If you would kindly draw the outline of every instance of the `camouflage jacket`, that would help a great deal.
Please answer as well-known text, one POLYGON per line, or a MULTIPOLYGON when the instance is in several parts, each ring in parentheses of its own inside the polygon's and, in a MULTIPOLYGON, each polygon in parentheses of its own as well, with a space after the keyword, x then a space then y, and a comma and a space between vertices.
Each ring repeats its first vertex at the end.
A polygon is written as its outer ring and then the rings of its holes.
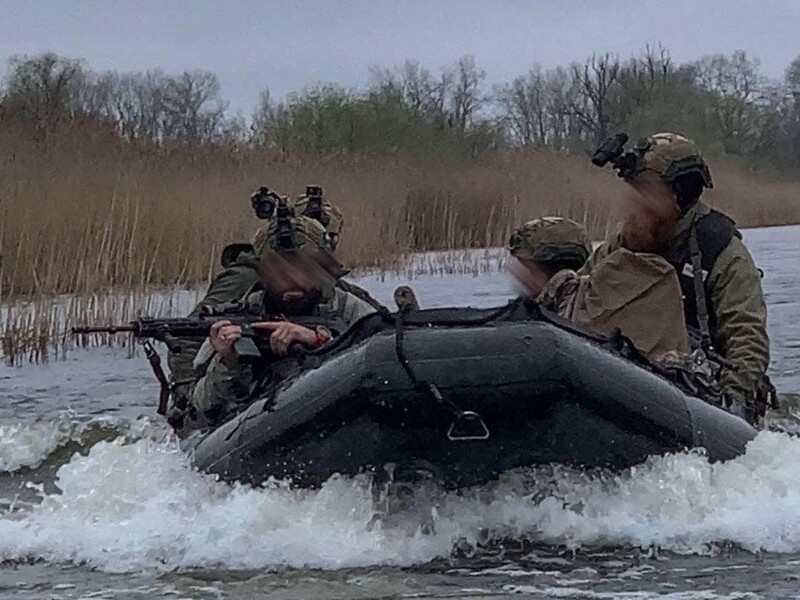
MULTIPOLYGON (((190 316, 196 316, 202 306, 214 306, 239 300, 243 298, 259 284, 257 261, 251 254, 241 254, 235 262, 217 275, 211 283, 205 295, 193 310, 190 316)), ((173 401, 176 406, 183 408, 188 404, 193 386, 199 377, 193 366, 196 357, 202 345, 202 340, 188 339, 181 339, 172 344, 167 356, 173 401)))
MULTIPOLYGON (((214 353, 208 338, 197 353, 192 369, 200 376, 188 391, 191 406, 201 414, 207 413, 230 404, 248 400, 254 383, 270 376, 268 363, 256 366, 239 360, 234 357, 225 359, 214 353)), ((363 317, 375 312, 375 308, 350 293, 334 287, 330 297, 317 304, 314 312, 315 316, 339 318, 349 325, 363 317)), ((247 299, 249 303, 260 303, 263 292, 256 292, 247 299)))
POLYGON ((600 333, 611 334, 617 330, 630 339, 638 349, 657 361, 669 353, 688 354, 689 345, 683 321, 683 311, 679 282, 672 265, 661 257, 653 254, 630 252, 622 247, 598 261, 591 273, 581 276, 570 270, 559 271, 549 282, 537 299, 542 306, 600 333), (654 322, 652 314, 659 314, 659 319, 654 322))
MULTIPOLYGON (((705 280, 704 287, 714 313, 715 328, 710 333, 716 350, 735 366, 736 370, 724 369, 720 377, 720 383, 726 393, 740 402, 750 403, 764 384, 770 357, 769 339, 766 328, 767 310, 761 284, 761 275, 745 245, 738 237, 733 237, 719 255, 705 280)), ((679 246, 688 244, 690 231, 697 219, 709 213, 711 208, 703 202, 698 202, 676 225, 672 238, 657 254, 665 257, 672 256, 679 246)), ((598 247, 580 273, 589 273, 598 261, 622 245, 619 233, 615 233, 609 240, 598 247)))
MULTIPOLYGON (((260 285, 258 273, 258 260, 250 253, 242 253, 233 263, 218 274, 211 283, 205 295, 193 310, 190 316, 196 315, 203 306, 215 306, 240 300, 260 285)), ((194 367, 195 359, 203 342, 199 340, 187 339, 179 339, 169 352, 167 358, 169 368, 173 402, 177 406, 182 408, 190 404, 191 389, 202 374, 197 372, 194 367)), ((382 306, 367 291, 352 283, 339 279, 336 285, 341 289, 354 295, 377 309, 382 306)))

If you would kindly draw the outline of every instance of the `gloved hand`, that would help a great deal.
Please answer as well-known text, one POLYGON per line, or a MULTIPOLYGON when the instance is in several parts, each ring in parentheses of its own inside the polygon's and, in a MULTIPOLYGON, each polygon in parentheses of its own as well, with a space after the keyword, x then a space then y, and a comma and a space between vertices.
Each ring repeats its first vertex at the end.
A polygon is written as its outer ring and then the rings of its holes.
POLYGON ((729 388, 724 391, 723 397, 726 409, 733 414, 742 418, 752 425, 757 427, 765 414, 767 406, 762 403, 758 403, 755 394, 747 394, 736 388, 729 388))
POLYGON ((166 418, 168 423, 175 431, 179 430, 183 427, 186 414, 186 411, 174 406, 167 411, 166 418))

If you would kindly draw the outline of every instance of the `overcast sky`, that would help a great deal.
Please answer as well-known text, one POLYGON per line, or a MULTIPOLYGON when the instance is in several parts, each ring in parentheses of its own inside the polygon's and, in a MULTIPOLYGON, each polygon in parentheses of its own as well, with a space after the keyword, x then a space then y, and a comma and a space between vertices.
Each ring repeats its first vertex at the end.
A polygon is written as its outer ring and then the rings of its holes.
POLYGON ((473 54, 486 71, 488 83, 504 82, 524 72, 534 61, 549 67, 581 59, 594 52, 610 51, 626 57, 651 42, 662 42, 679 62, 698 58, 704 54, 742 49, 760 58, 765 75, 781 78, 788 63, 800 53, 800 0, 413 0, 224 0, 0 0, 0 59, 50 50, 66 56, 83 58, 95 69, 140 70, 159 66, 170 72, 199 68, 216 72, 233 107, 249 113, 261 89, 268 87, 278 97, 309 84, 327 80, 354 87, 367 83, 369 65, 392 66, 410 57, 435 70, 465 54, 473 54))

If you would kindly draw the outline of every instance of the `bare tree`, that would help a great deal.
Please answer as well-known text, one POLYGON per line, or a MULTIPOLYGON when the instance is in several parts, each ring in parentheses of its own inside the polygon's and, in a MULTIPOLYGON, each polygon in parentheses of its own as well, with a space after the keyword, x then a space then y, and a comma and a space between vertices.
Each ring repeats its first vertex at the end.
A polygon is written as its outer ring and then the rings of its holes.
POLYGON ((451 71, 444 76, 443 83, 452 77, 452 88, 450 94, 450 115, 451 125, 462 131, 466 130, 483 106, 486 100, 481 88, 483 82, 485 78, 485 71, 477 66, 473 56, 468 55, 459 59, 451 71))
POLYGON ((510 83, 496 88, 494 98, 501 122, 510 135, 513 142, 525 146, 548 146, 559 149, 568 149, 575 140, 579 139, 583 130, 581 123, 574 114, 574 107, 579 100, 579 91, 570 78, 570 74, 561 67, 544 71, 536 65, 525 76, 517 78, 510 83))
POLYGON ((36 57, 12 57, 9 62, 9 73, 6 79, 6 89, 3 101, 3 115, 12 116, 34 123, 40 128, 49 129, 61 121, 72 119, 80 108, 79 97, 86 75, 81 61, 62 58, 50 52, 36 57))
POLYGON ((657 46, 647 44, 641 57, 633 60, 634 66, 638 66, 639 78, 650 91, 660 85, 664 85, 668 83, 669 77, 672 72, 672 62, 671 57, 667 49, 659 43, 657 46))
POLYGON ((406 105, 417 113, 432 122, 443 122, 446 102, 449 96, 453 77, 452 73, 446 70, 437 78, 427 69, 421 66, 417 61, 407 60, 402 65, 386 70, 375 67, 370 68, 373 90, 390 90, 399 94, 406 105))
POLYGON ((572 111, 590 137, 597 139, 603 139, 608 136, 612 122, 611 107, 613 96, 618 88, 618 80, 620 73, 620 63, 618 58, 608 53, 601 56, 594 55, 582 64, 572 64, 572 75, 576 90, 577 99, 573 102, 572 111))
POLYGON ((797 56, 787 68, 785 78, 786 83, 796 103, 800 104, 800 56, 797 56))
POLYGON ((674 72, 671 58, 667 50, 662 46, 653 46, 648 44, 640 56, 631 58, 620 70, 619 79, 621 90, 620 96, 625 98, 629 104, 640 106, 651 99, 656 95, 662 93, 664 86, 668 85, 674 72))
POLYGON ((102 121, 113 121, 110 109, 110 101, 113 90, 113 81, 111 72, 103 73, 93 73, 91 72, 86 75, 84 83, 78 91, 78 103, 83 113, 87 116, 94 119, 102 121))
POLYGON ((99 95, 105 99, 105 112, 108 119, 116 124, 118 132, 125 139, 142 141, 161 142, 164 138, 164 125, 166 118, 165 100, 169 80, 159 69, 142 73, 119 74, 115 72, 107 72, 100 75, 97 82, 105 90, 99 95))
POLYGON ((747 57, 744 51, 736 51, 730 57, 719 54, 704 57, 691 65, 695 80, 699 88, 715 96, 717 100, 711 104, 712 112, 719 128, 725 151, 740 154, 746 145, 748 136, 754 133, 755 124, 753 102, 757 99, 761 89, 762 80, 758 71, 758 61, 747 57))
POLYGON ((704 89, 715 92, 724 98, 729 98, 741 101, 748 101, 754 96, 758 89, 760 81, 757 60, 748 58, 744 51, 736 51, 730 57, 719 54, 707 56, 694 63, 695 75, 698 84, 704 89))
POLYGON ((786 71, 785 78, 785 84, 791 103, 786 119, 786 127, 788 138, 789 136, 795 166, 800 166, 800 55, 789 65, 786 71))
POLYGON ((226 107, 220 96, 220 85, 216 75, 207 71, 187 71, 176 77, 169 78, 165 86, 163 99, 164 113, 163 133, 168 138, 201 143, 212 140, 223 124, 226 107))
POLYGON ((161 85, 163 78, 160 72, 149 72, 122 75, 112 74, 111 110, 121 135, 127 140, 142 140, 158 142, 160 138, 162 106, 160 100, 160 94, 154 89, 161 85))
POLYGON ((495 96, 503 123, 511 132, 515 141, 524 146, 543 145, 548 141, 549 127, 547 115, 546 83, 540 65, 536 65, 524 76, 517 77, 509 84, 496 88, 495 96))
POLYGON ((251 119, 251 140, 256 144, 260 146, 275 147, 279 145, 279 141, 276 129, 277 122, 282 111, 282 105, 274 103, 269 89, 264 89, 260 95, 259 101, 251 119))
POLYGON ((546 103, 545 110, 547 117, 548 127, 551 132, 549 144, 559 149, 568 149, 570 140, 579 139, 581 135, 581 126, 579 121, 573 113, 572 108, 577 100, 578 89, 571 83, 569 73, 560 66, 545 73, 545 97, 546 103))
POLYGON ((253 115, 251 122, 250 140, 257 145, 280 151, 283 156, 287 156, 292 149, 293 135, 291 124, 291 112, 284 102, 275 103, 272 99, 269 89, 265 89, 261 94, 259 103, 253 115))

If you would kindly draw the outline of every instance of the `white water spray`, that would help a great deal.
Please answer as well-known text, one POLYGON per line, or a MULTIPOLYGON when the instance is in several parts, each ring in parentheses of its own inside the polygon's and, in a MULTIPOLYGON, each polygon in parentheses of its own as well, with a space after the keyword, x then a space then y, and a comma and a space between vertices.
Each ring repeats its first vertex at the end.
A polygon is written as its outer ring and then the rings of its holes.
POLYGON ((704 552, 712 541, 731 541, 750 551, 800 552, 800 440, 776 433, 763 433, 751 444, 746 455, 729 462, 712 465, 696 453, 655 458, 620 475, 593 475, 562 468, 544 468, 509 474, 497 482, 468 492, 443 494, 438 499, 434 533, 424 535, 413 527, 369 527, 373 509, 368 482, 364 479, 331 478, 320 490, 295 490, 280 482, 257 489, 222 483, 192 470, 175 444, 144 439, 131 443, 121 439, 96 444, 86 456, 76 456, 58 471, 56 483, 63 493, 48 495, 32 510, 0 515, 0 560, 38 557, 57 562, 82 562, 109 572, 205 567, 244 569, 295 567, 340 568, 379 565, 411 565, 448 555, 458 539, 475 542, 487 532, 573 546, 600 544, 658 545, 677 552, 704 552))

